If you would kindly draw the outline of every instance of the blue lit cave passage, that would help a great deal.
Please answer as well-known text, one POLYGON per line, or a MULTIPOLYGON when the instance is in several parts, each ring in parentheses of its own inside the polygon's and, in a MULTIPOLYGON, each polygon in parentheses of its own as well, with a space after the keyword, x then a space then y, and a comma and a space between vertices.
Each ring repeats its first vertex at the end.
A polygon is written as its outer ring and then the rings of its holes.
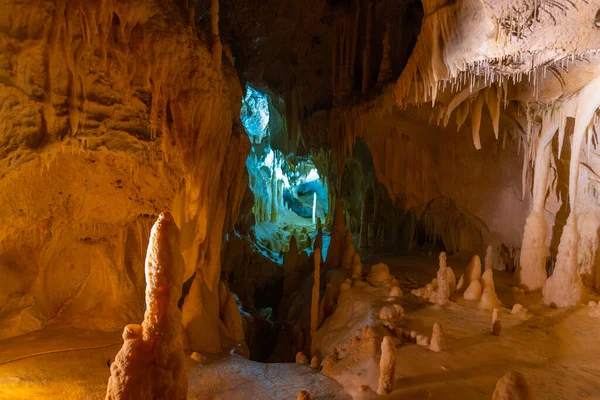
POLYGON ((299 250, 312 247, 317 230, 318 218, 324 223, 328 208, 327 182, 320 176, 311 156, 301 157, 290 154, 284 154, 279 150, 271 147, 272 135, 286 134, 282 132, 270 132, 269 96, 247 85, 241 112, 242 122, 250 138, 252 149, 246 163, 249 176, 249 186, 255 197, 253 212, 255 219, 253 230, 256 241, 261 247, 277 255, 288 250, 290 237, 295 235, 299 250))

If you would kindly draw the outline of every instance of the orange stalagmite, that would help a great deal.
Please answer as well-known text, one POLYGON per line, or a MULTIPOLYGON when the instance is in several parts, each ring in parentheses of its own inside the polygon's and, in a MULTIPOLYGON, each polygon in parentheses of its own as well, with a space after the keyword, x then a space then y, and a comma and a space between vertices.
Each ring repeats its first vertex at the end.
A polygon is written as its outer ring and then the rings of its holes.
POLYGON ((187 379, 182 343, 181 314, 177 305, 181 292, 184 265, 182 256, 179 252, 179 231, 170 213, 162 212, 153 227, 147 251, 145 267, 146 283, 146 312, 141 326, 136 324, 126 325, 123 334, 124 343, 111 366, 111 371, 106 396, 106 400, 126 399, 139 400, 160 398, 178 400, 187 398, 187 379))

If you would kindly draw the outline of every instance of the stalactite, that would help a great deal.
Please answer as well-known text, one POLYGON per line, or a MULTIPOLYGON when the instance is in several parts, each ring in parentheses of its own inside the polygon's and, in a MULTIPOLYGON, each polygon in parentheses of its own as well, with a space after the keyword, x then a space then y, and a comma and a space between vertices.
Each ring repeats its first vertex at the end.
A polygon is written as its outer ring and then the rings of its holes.
POLYGON ((481 149, 480 133, 481 118, 483 103, 485 99, 484 94, 479 94, 472 103, 471 108, 471 115, 472 129, 473 143, 476 149, 479 150, 481 149))

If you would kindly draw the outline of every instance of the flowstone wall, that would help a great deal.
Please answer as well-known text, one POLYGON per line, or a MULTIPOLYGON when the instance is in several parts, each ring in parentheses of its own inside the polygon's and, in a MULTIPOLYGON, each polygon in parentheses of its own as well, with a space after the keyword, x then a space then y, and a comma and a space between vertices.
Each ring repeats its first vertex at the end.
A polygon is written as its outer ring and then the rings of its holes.
POLYGON ((194 324, 204 321, 217 331, 208 342, 194 342, 195 350, 219 351, 222 336, 227 336, 227 330, 220 329, 218 299, 221 243, 224 229, 237 220, 237 211, 247 185, 244 165, 249 149, 248 138, 240 126, 241 86, 227 56, 221 62, 219 37, 211 37, 188 22, 188 11, 169 1, 68 2, 30 0, 0 6, 0 205, 0 276, 0 339, 25 333, 55 322, 83 328, 114 330, 142 317, 144 306, 143 299, 144 281, 143 256, 152 222, 161 210, 171 211, 182 234, 181 251, 185 259, 185 280, 195 274, 192 291, 203 296, 188 296, 183 308, 184 324, 189 336, 195 336, 194 324))

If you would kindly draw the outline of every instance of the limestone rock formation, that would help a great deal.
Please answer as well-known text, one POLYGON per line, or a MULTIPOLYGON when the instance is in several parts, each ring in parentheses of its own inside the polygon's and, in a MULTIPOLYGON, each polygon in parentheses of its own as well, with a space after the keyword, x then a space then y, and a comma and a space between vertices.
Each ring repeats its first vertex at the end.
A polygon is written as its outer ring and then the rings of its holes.
POLYGON ((543 289, 543 299, 545 304, 551 306, 564 307, 575 306, 581 301, 582 293, 582 282, 577 270, 577 244, 579 237, 576 226, 576 221, 574 217, 570 216, 565 227, 561 238, 557 260, 553 275, 545 282, 543 289))
POLYGON ((183 400, 187 398, 187 374, 185 370, 185 357, 182 346, 181 314, 177 306, 183 282, 184 263, 179 250, 179 231, 172 216, 164 211, 159 216, 152 229, 146 257, 145 273, 146 277, 146 311, 142 325, 128 325, 123 332, 124 343, 111 366, 111 373, 106 394, 106 400, 127 399, 148 399, 165 398, 183 400))
POLYGON ((534 398, 533 392, 531 387, 523 375, 518 372, 509 372, 498 381, 495 388, 492 398, 492 400, 533 400, 534 398))
POLYGON ((387 284, 391 284, 393 277, 390 275, 388 266, 382 263, 371 265, 370 273, 366 280, 373 285, 378 286, 382 286, 387 284))
POLYGON ((456 290, 461 293, 467 290, 473 281, 479 281, 481 277, 481 263, 480 259, 478 255, 473 255, 464 273, 460 278, 457 284, 456 290))
POLYGON ((352 261, 352 268, 351 266, 352 272, 352 279, 355 279, 360 280, 362 277, 362 262, 358 253, 354 253, 352 261))
POLYGON ((433 326, 432 333, 430 341, 429 349, 435 352, 441 352, 445 350, 445 337, 442 328, 440 324, 436 322, 433 326))
POLYGON ((394 385, 396 361, 396 349, 392 339, 390 336, 385 336, 381 344, 380 372, 378 390, 377 388, 377 393, 381 395, 390 393, 394 390, 394 385))
POLYGON ((308 359, 302 352, 298 352, 296 355, 296 357, 295 362, 302 365, 307 365, 309 364, 308 359))

